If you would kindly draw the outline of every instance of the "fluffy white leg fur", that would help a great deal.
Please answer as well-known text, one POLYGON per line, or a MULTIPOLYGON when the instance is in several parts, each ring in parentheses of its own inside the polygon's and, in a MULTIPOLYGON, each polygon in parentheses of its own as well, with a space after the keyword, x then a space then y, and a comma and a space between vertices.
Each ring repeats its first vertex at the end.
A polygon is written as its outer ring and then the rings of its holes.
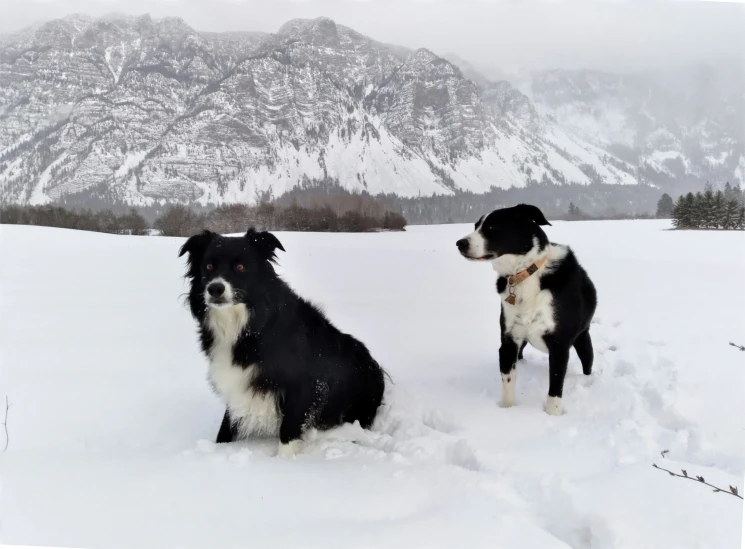
POLYGON ((516 368, 514 368, 507 374, 502 374, 502 396, 500 406, 505 408, 514 406, 516 379, 516 368))
POLYGON ((562 415, 563 412, 562 407, 562 399, 559 397, 553 397, 549 396, 546 405, 545 410, 547 414, 557 416, 562 415))
POLYGON ((277 453, 277 457, 292 457, 301 451, 302 447, 302 440, 293 440, 286 444, 280 442, 277 453))

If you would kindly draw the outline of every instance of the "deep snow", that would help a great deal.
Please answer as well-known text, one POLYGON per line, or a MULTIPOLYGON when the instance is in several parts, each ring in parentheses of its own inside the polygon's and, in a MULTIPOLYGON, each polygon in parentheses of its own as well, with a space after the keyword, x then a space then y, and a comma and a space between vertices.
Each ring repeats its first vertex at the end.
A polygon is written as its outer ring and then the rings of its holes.
POLYGON ((198 352, 193 322, 183 302, 183 262, 176 255, 182 239, 113 236, 34 227, 0 226, 1 337, 0 399, 10 398, 8 451, 0 455, 0 543, 92 547, 356 547, 663 548, 732 548, 740 546, 743 501, 653 469, 651 463, 700 475, 715 485, 744 487, 745 355, 727 344, 745 340, 745 233, 672 232, 664 221, 556 223, 546 230, 554 241, 570 244, 595 281, 600 302, 592 332, 596 352, 595 373, 586 379, 573 353, 567 377, 563 417, 550 417, 542 411, 548 384, 547 357, 528 347, 518 370, 516 407, 499 409, 498 304, 491 267, 461 260, 453 243, 472 228, 465 225, 411 227, 404 233, 346 235, 277 233, 288 252, 280 254, 281 272, 299 293, 320 303, 338 326, 363 340, 395 380, 373 433, 352 426, 310 437, 305 452, 292 461, 274 458, 276 442, 265 440, 215 447, 213 441, 223 410, 207 386, 205 360, 198 352))

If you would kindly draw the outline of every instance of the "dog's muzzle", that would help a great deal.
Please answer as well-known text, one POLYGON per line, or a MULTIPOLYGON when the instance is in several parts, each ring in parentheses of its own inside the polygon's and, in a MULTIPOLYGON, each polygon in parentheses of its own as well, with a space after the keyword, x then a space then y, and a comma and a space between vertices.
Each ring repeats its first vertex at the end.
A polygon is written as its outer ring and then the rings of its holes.
POLYGON ((213 280, 206 286, 205 299, 207 305, 214 306, 223 306, 232 304, 232 293, 228 284, 220 280, 213 280))
POLYGON ((471 244, 470 239, 467 237, 461 239, 456 242, 456 245, 461 255, 467 259, 475 261, 485 261, 489 260, 494 259, 495 255, 491 253, 484 253, 479 256, 475 256, 471 255, 471 244))

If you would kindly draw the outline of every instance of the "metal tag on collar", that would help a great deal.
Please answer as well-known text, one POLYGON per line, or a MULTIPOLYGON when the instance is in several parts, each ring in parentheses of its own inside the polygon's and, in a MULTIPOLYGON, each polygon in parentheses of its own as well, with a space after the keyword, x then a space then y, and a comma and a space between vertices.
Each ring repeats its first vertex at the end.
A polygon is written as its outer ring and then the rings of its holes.
POLYGON ((510 284, 509 287, 509 294, 505 301, 511 305, 515 305, 516 298, 515 289, 516 284, 510 284))

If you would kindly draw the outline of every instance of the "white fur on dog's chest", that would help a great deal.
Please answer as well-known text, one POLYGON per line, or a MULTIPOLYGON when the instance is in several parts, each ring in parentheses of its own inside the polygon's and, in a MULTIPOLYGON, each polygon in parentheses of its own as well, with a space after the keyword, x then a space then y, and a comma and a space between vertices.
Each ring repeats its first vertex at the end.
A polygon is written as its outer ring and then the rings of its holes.
MULTIPOLYGON (((527 340, 532 346, 543 352, 549 352, 542 337, 553 330, 555 326, 551 292, 544 290, 540 290, 538 278, 533 280, 527 279, 515 287, 516 302, 514 306, 503 301, 503 312, 506 332, 510 334, 518 345, 527 340)), ((508 288, 499 296, 504 300, 509 294, 508 288)))
POLYGON ((256 391, 250 386, 256 374, 256 366, 242 367, 233 362, 233 347, 248 321, 248 312, 244 304, 217 309, 209 309, 207 315, 207 326, 214 338, 213 344, 208 353, 210 360, 209 380, 215 391, 225 402, 230 412, 231 419, 238 422, 238 428, 243 437, 252 434, 278 435, 280 421, 275 395, 256 391))
MULTIPOLYGON (((567 251, 564 246, 553 244, 549 246, 547 262, 538 272, 514 286, 515 300, 515 306, 504 301, 509 295, 509 285, 499 294, 501 299, 506 333, 510 334, 515 341, 519 345, 526 341, 541 352, 549 352, 543 338, 547 333, 551 333, 555 328, 555 320, 552 293, 548 290, 541 290, 540 277, 565 256, 567 251)), ((494 262, 495 270, 504 265, 499 265, 498 260, 494 262)))

